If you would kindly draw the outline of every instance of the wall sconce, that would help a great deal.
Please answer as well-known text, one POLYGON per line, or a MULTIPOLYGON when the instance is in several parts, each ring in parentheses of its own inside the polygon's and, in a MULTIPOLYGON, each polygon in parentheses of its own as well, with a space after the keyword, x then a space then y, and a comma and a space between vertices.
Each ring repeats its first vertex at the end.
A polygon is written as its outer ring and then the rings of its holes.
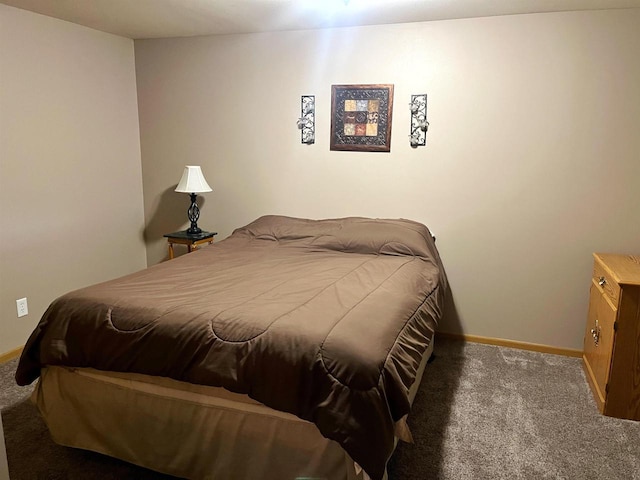
POLYGON ((410 106, 411 116, 410 143, 412 147, 425 146, 426 144, 426 133, 430 124, 427 120, 427 94, 419 94, 417 95, 412 95, 410 106))
POLYGON ((301 143, 306 144, 311 144, 315 143, 315 96, 313 95, 301 96, 301 112, 302 116, 298 119, 297 124, 298 127, 301 131, 301 143))

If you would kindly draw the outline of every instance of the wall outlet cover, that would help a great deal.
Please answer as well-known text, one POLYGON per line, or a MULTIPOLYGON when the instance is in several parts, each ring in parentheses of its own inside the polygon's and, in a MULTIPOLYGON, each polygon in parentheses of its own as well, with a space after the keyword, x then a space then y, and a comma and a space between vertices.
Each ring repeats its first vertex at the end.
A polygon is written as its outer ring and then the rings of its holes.
POLYGON ((18 317, 26 316, 28 314, 28 310, 27 297, 16 300, 17 309, 17 313, 18 317))

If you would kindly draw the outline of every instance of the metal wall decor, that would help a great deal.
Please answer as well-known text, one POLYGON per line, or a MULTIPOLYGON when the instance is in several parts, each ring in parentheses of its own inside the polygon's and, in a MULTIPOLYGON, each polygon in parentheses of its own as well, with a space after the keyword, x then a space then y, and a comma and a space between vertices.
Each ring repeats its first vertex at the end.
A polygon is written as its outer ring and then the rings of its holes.
POLYGON ((411 95, 411 101, 410 105, 411 117, 410 143, 412 147, 425 146, 426 144, 426 133, 430 124, 427 120, 427 94, 419 94, 417 95, 411 95))
POLYGON ((296 123, 301 132, 301 143, 306 144, 313 144, 315 141, 315 95, 307 95, 301 97, 301 116, 296 123))
POLYGON ((394 86, 390 84, 372 84, 368 85, 332 85, 331 122, 330 150, 335 150, 381 152, 390 152, 393 97, 394 86))

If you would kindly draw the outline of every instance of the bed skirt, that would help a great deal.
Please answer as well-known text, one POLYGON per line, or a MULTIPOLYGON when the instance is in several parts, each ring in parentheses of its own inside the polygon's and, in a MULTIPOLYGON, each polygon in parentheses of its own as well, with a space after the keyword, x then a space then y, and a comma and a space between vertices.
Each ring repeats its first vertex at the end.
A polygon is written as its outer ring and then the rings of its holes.
MULTIPOLYGON (((224 480, 369 480, 367 476, 342 448, 339 444, 322 436, 315 425, 290 414, 271 409, 246 396, 229 392, 221 388, 203 386, 147 375, 106 372, 83 368, 49 367, 44 370, 32 396, 57 444, 94 451, 160 472, 189 479, 224 480)), ((433 346, 432 341, 410 392, 412 402, 433 346)), ((411 439, 404 419, 396 424, 397 436, 405 440, 411 439)))

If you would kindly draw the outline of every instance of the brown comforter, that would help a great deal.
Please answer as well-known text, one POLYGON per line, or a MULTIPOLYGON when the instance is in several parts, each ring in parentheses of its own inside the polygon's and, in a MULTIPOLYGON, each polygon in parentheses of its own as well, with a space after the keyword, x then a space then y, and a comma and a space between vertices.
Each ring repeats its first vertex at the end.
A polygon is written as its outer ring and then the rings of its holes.
POLYGON ((425 226, 408 220, 375 220, 360 218, 315 221, 267 215, 236 231, 228 239, 193 253, 108 282, 72 292, 54 300, 27 342, 15 377, 21 386, 36 380, 43 365, 61 365, 164 376, 193 383, 211 385, 246 394, 272 408, 288 412, 315 423, 323 435, 336 441, 375 479, 381 478, 394 446, 394 423, 409 412, 408 392, 442 311, 446 279, 432 237, 425 226))

